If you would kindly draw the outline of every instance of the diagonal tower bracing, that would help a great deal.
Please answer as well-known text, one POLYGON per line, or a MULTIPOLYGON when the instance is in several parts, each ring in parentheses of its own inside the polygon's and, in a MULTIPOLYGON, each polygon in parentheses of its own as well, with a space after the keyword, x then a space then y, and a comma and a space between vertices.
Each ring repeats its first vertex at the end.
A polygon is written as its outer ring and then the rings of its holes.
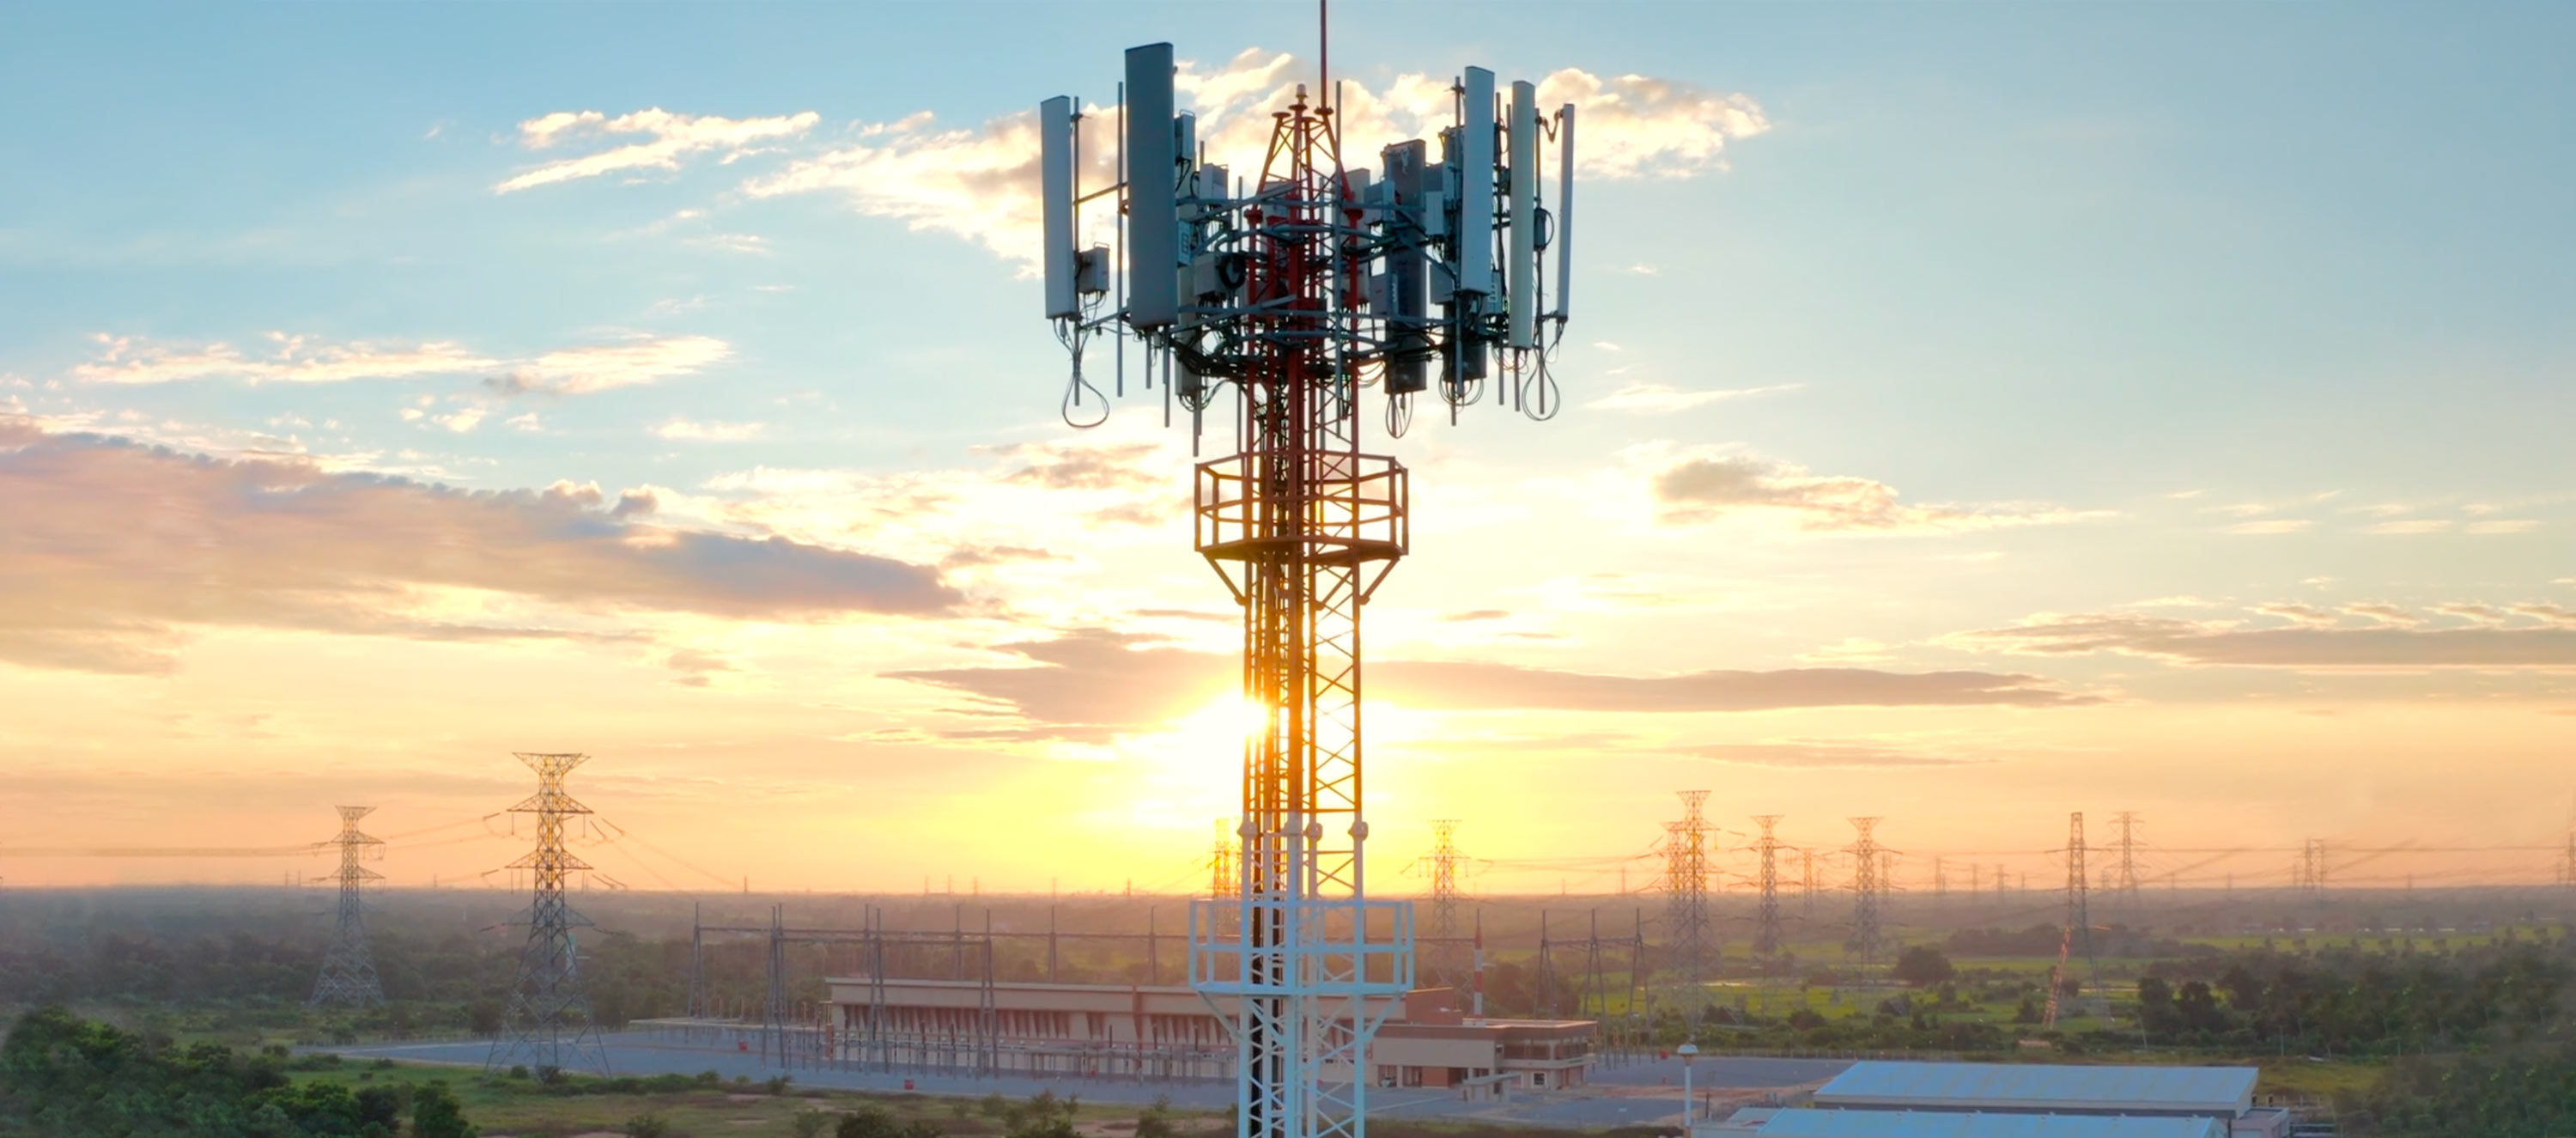
POLYGON ((538 777, 538 793, 510 808, 510 812, 534 816, 537 844, 529 854, 510 864, 510 868, 529 870, 532 886, 531 905, 520 919, 528 928, 501 1031, 487 1057, 487 1071, 522 1064, 541 1071, 586 1067, 606 1074, 607 1062, 581 981, 576 930, 591 924, 570 906, 567 893, 571 873, 592 868, 568 851, 568 820, 592 813, 565 790, 566 775, 587 760, 587 755, 562 753, 516 753, 538 777))
POLYGON ((1696 983, 1708 979, 1719 955, 1708 911, 1707 882, 1707 824, 1703 812, 1708 790, 1677 791, 1685 809, 1683 818, 1666 824, 1666 868, 1663 884, 1667 895, 1666 924, 1668 950, 1683 982, 1696 983))
POLYGON ((381 856, 383 841, 359 831, 359 821, 373 811, 374 807, 340 806, 341 830, 331 843, 339 847, 337 916, 333 939, 326 953, 309 1004, 315 1007, 340 1006, 365 1009, 386 1002, 366 938, 361 888, 366 881, 381 880, 381 875, 364 867, 361 861, 381 856))
POLYGON ((1856 840, 1850 850, 1854 860, 1854 904, 1851 935, 1846 947, 1865 968, 1878 960, 1882 947, 1882 851, 1875 840, 1874 828, 1882 820, 1877 817, 1855 817, 1848 820, 1855 830, 1856 840))
POLYGON ((1758 907, 1753 949, 1757 955, 1768 957, 1777 953, 1783 940, 1778 899, 1777 853, 1779 844, 1775 836, 1775 827, 1781 815, 1762 815, 1754 817, 1760 829, 1757 841, 1758 863, 1758 907))

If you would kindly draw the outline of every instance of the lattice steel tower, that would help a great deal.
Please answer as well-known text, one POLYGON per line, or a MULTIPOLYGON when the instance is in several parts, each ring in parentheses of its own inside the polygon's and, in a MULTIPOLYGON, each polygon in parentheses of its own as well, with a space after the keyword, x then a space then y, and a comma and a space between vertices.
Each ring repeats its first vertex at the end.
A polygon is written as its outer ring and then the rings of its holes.
POLYGON ((1757 955, 1768 957, 1778 953, 1782 938, 1778 898, 1778 880, 1776 856, 1779 845, 1774 832, 1779 815, 1755 816, 1759 829, 1757 843, 1759 896, 1753 950, 1757 955))
POLYGON ((1856 831, 1856 840, 1850 851, 1854 859, 1854 906, 1851 936, 1846 947, 1866 966, 1877 961, 1882 945, 1881 914, 1882 889, 1880 848, 1874 839, 1874 827, 1882 820, 1876 816, 1847 819, 1856 831))
POLYGON ((2087 871, 2087 847, 2083 813, 2070 812, 2069 835, 2066 851, 2067 872, 2064 921, 2060 956, 2053 972, 2042 1023, 2053 1027, 2057 1022, 2074 946, 2081 939, 2096 999, 2103 999, 2099 961, 2090 925, 2087 871))
POLYGON ((2118 828, 2118 859, 2114 867, 2113 886, 2127 899, 2134 900, 2140 888, 2137 869, 2135 828, 2139 820, 2135 812, 2123 811, 2115 815, 2115 824, 2118 828))
POLYGON ((1226 820, 1220 819, 1215 822, 1215 838, 1210 850, 1208 861, 1211 875, 1208 895, 1210 899, 1224 899, 1236 896, 1240 884, 1235 865, 1236 842, 1231 826, 1226 820))
POLYGON ((1545 361, 1564 329, 1573 107, 1542 118, 1532 83, 1516 83, 1500 116, 1492 73, 1471 67, 1458 87, 1459 126, 1445 133, 1439 162, 1421 140, 1387 146, 1378 170, 1343 166, 1340 111, 1328 75, 1274 114, 1259 174, 1246 188, 1199 151, 1196 116, 1176 113, 1172 45, 1156 43, 1127 52, 1116 186, 1084 194, 1081 116, 1070 97, 1047 100, 1038 111, 1046 314, 1074 358, 1063 411, 1075 426, 1098 423, 1104 396, 1082 373, 1085 343, 1105 333, 1118 341, 1122 394, 1126 340, 1141 341, 1141 380, 1198 427, 1232 419, 1235 453, 1195 466, 1194 542, 1243 608, 1243 693, 1263 718, 1245 743, 1239 818, 1239 899, 1193 904, 1192 984, 1238 1011, 1238 1136, 1296 1138, 1364 1133, 1368 1040, 1414 978, 1410 902, 1368 900, 1364 873, 1361 606, 1409 547, 1408 473, 1393 457, 1361 452, 1362 404, 1370 386, 1383 390, 1389 434, 1408 428, 1416 395, 1433 391, 1450 414, 1485 401, 1547 419, 1560 403, 1545 361), (1080 247, 1085 201, 1108 196, 1123 248, 1080 247), (1554 224, 1540 220, 1540 138, 1552 132, 1561 152, 1554 224), (1544 309, 1541 255, 1554 237, 1557 308, 1544 309))
POLYGON ((510 808, 510 812, 533 815, 537 831, 535 848, 508 868, 530 870, 533 901, 522 919, 529 927, 501 1031, 487 1057, 487 1071, 523 1064, 538 1070, 563 1070, 579 1064, 607 1073, 606 1057, 581 983, 576 929, 592 924, 572 908, 566 895, 570 874, 592 868, 568 851, 568 820, 592 812, 565 791, 566 775, 588 758, 583 754, 515 753, 538 776, 538 793, 510 808))
POLYGON ((1424 870, 1429 879, 1430 908, 1427 939, 1436 946, 1430 955, 1444 984, 1453 984, 1458 971, 1459 928, 1457 914, 1461 893, 1458 882, 1458 868, 1465 859, 1456 846, 1457 819, 1432 820, 1434 839, 1432 850, 1423 860, 1424 870))
POLYGON ((339 847, 337 922, 333 940, 325 955, 309 1005, 315 1007, 336 1005, 361 1009, 386 1002, 366 938, 362 886, 366 881, 381 880, 382 875, 366 868, 361 861, 381 857, 383 841, 359 831, 358 823, 375 808, 359 806, 338 806, 342 829, 331 843, 339 847))
POLYGON ((1707 824, 1702 812, 1709 790, 1677 791, 1686 811, 1681 819, 1666 824, 1666 869, 1663 884, 1667 894, 1666 931, 1674 964, 1685 981, 1695 983, 1708 979, 1719 955, 1708 913, 1707 882, 1707 824))

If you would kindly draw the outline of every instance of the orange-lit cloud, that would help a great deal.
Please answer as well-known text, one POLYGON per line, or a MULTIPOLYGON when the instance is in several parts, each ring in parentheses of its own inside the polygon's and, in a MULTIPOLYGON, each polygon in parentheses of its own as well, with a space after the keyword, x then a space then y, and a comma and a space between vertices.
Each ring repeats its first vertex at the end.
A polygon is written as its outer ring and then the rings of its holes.
MULTIPOLYGON (((1712 670, 1673 675, 1607 675, 1485 662, 1398 660, 1373 662, 1367 669, 1373 697, 1424 710, 1547 710, 1622 713, 1736 712, 1851 706, 1952 706, 2067 707, 2100 702, 2099 697, 2065 691, 2037 676, 1961 671, 1912 673, 1853 668, 1803 668, 1766 671, 1712 670)), ((979 739, 1054 737, 1094 739, 1164 721, 1233 689, 1240 673, 1229 656, 1179 647, 1162 637, 1085 627, 1047 640, 1011 642, 995 648, 1022 661, 1004 665, 894 671, 888 677, 939 686, 973 697, 975 714, 1008 713, 1020 724, 962 728, 956 737, 979 739)))
POLYGON ((1794 530, 1818 533, 1949 533, 2090 520, 2109 516, 2106 512, 2019 505, 1920 505, 1901 502, 1894 486, 1858 476, 1819 476, 1795 465, 1742 456, 1703 453, 1686 455, 1653 471, 1650 483, 1660 522, 1679 526, 1746 516, 1782 519, 1794 530))
POLYGON ((1949 639, 1958 646, 2033 655, 2064 656, 2104 653, 2148 657, 2179 665, 2273 668, 2307 671, 2462 669, 2558 671, 2576 669, 2576 619, 2551 605, 2519 605, 2505 610, 2535 622, 2507 626, 2491 607, 2476 606, 2466 626, 2423 627, 2420 619, 2401 624, 2376 611, 2364 614, 2377 618, 2368 626, 2336 625, 2339 615, 2305 606, 2269 605, 2256 610, 2295 622, 2287 626, 2253 626, 2226 620, 2198 621, 2120 613, 2037 616, 2010 626, 1965 633, 1949 639))
POLYGON ((379 475, 329 472, 305 460, 266 458, 214 459, 99 436, 48 434, 24 419, 0 419, 0 524, 12 537, 0 550, 0 578, 14 601, 0 617, 0 657, 27 664, 115 672, 166 672, 189 627, 206 625, 270 626, 437 640, 632 636, 629 631, 523 613, 505 624, 456 619, 426 602, 434 590, 464 590, 510 598, 563 614, 641 610, 692 612, 737 619, 802 620, 858 614, 935 615, 963 599, 933 568, 821 545, 655 524, 652 496, 635 492, 610 499, 595 487, 560 484, 542 491, 471 492, 379 475))

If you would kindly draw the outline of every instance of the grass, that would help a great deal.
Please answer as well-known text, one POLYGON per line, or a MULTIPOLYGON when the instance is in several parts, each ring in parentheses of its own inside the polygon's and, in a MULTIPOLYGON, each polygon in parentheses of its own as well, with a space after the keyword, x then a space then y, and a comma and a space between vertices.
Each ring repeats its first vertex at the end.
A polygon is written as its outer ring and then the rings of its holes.
MULTIPOLYGON (((468 1068, 413 1064, 350 1063, 335 1069, 293 1072, 295 1080, 337 1082, 354 1088, 445 1082, 487 1138, 561 1138, 592 1133, 622 1134, 628 1121, 649 1112, 671 1125, 673 1134, 691 1136, 736 1135, 752 1138, 792 1134, 794 1117, 803 1112, 847 1113, 868 1105, 888 1111, 899 1123, 920 1120, 936 1124, 953 1138, 997 1138, 1005 1131, 1002 1121, 985 1113, 985 1103, 973 1099, 916 1095, 882 1095, 789 1087, 784 1094, 771 1094, 763 1083, 737 1083, 665 1093, 565 1093, 525 1079, 491 1078, 468 1068)), ((1139 1108, 1121 1105, 1084 1105, 1075 1113, 1076 1126, 1086 1133, 1108 1138, 1132 1130, 1139 1108)), ((1185 1132, 1195 1120, 1202 1129, 1216 1124, 1216 1115, 1174 1109, 1185 1132)))

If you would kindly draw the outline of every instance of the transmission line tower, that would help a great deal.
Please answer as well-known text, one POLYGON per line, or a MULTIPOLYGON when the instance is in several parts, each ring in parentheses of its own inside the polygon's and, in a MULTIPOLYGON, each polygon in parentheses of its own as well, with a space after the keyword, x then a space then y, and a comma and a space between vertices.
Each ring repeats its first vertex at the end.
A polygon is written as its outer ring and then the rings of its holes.
POLYGON ((1695 984, 1708 979, 1717 954, 1708 914, 1707 893, 1707 825, 1702 811, 1709 792, 1703 789, 1677 792, 1685 808, 1684 818, 1667 824, 1665 888, 1667 895, 1667 932, 1669 949, 1685 982, 1695 984))
POLYGON ((1173 45, 1160 42, 1127 51, 1115 162, 1085 160, 1079 105, 1069 96, 1045 100, 1038 113, 1044 311, 1073 362, 1061 409, 1071 426, 1097 425, 1107 396, 1083 374, 1086 345, 1105 336, 1117 345, 1121 394, 1130 339, 1143 351, 1138 379, 1192 425, 1232 419, 1234 452, 1194 466, 1194 542, 1243 609, 1243 694, 1264 719, 1247 737, 1240 791, 1242 897, 1193 915, 1192 986, 1235 1012, 1238 1138, 1360 1138, 1365 1128, 1369 1044, 1377 1026, 1413 983, 1412 904, 1368 899, 1364 886, 1361 606, 1410 547, 1409 472, 1390 455, 1362 453, 1363 403, 1381 393, 1390 436, 1409 429, 1418 395, 1450 414, 1487 402, 1545 420, 1561 404, 1545 351, 1563 337, 1574 109, 1541 117, 1534 83, 1514 83, 1501 117, 1492 71, 1467 68, 1438 160, 1421 139, 1386 147, 1378 170, 1345 167, 1338 90, 1324 75, 1273 114, 1260 170, 1234 173, 1206 161, 1195 116, 1177 113, 1173 45), (1540 220, 1541 138, 1550 130, 1558 153, 1554 223, 1540 220), (1076 224, 1089 216, 1114 221, 1120 247, 1085 246, 1076 224), (1084 194, 1084 171, 1118 170, 1115 183, 1084 194), (1553 261, 1555 308, 1548 311, 1542 266, 1553 261))
POLYGON ((575 929, 592 924, 571 907, 566 893, 571 873, 592 868, 568 851, 568 819, 592 813, 565 790, 566 775, 587 760, 586 754, 516 753, 516 757, 538 775, 538 793, 510 808, 510 812, 533 815, 537 831, 535 849, 508 867, 530 870, 533 900, 523 919, 528 930, 501 1030, 487 1059, 487 1071, 522 1064, 538 1070, 564 1070, 576 1062, 607 1073, 607 1062, 581 981, 575 929))
POLYGON ((1802 886, 1802 920, 1811 922, 1815 915, 1815 904, 1817 893, 1814 850, 1806 848, 1800 848, 1802 886))
POLYGON ((1433 847, 1422 863, 1430 884, 1429 940, 1435 947, 1430 955, 1443 982, 1453 986, 1457 971, 1459 928, 1457 914, 1461 893, 1458 882, 1458 868, 1465 859, 1456 846, 1457 819, 1444 819, 1432 821, 1434 836, 1433 847))
POLYGON ((1235 864, 1235 856, 1238 839, 1226 819, 1217 819, 1214 824, 1215 838, 1209 854, 1210 879, 1209 896, 1213 901, 1233 898, 1239 894, 1240 884, 1235 864))
POLYGON ((333 940, 327 950, 308 1005, 365 1008, 383 1004, 385 999, 365 934, 362 886, 366 881, 381 880, 382 875, 366 868, 361 861, 381 857, 383 841, 359 831, 359 822, 375 808, 362 806, 338 806, 342 829, 331 843, 339 847, 337 918, 333 940))
POLYGON ((1881 946, 1881 851, 1874 838, 1874 828, 1882 820, 1877 817, 1855 817, 1848 820, 1858 835, 1850 851, 1854 859, 1854 904, 1852 933, 1846 948, 1858 957, 1865 970, 1877 960, 1881 946))
POLYGON ((2138 815, 2130 811, 2122 811, 2115 815, 2115 823, 2118 828, 2118 860, 2114 868, 2113 887, 2127 900, 2134 902, 2140 887, 2137 868, 2135 828, 2139 820, 2138 815))
POLYGON ((2071 812, 2067 850, 2066 907, 2059 958, 2051 974, 2051 982, 2043 1024, 2052 1027, 2057 1023, 2073 950, 2079 937, 2089 966, 2093 994, 2102 999, 2100 966, 2089 918, 2089 900, 2086 868, 2087 852, 2083 813, 2071 812))
POLYGON ((1769 957, 1779 952, 1782 936, 1778 899, 1778 880, 1776 856, 1779 845, 1774 832, 1779 815, 1755 816, 1760 831, 1757 841, 1759 899, 1753 949, 1758 956, 1769 957))

